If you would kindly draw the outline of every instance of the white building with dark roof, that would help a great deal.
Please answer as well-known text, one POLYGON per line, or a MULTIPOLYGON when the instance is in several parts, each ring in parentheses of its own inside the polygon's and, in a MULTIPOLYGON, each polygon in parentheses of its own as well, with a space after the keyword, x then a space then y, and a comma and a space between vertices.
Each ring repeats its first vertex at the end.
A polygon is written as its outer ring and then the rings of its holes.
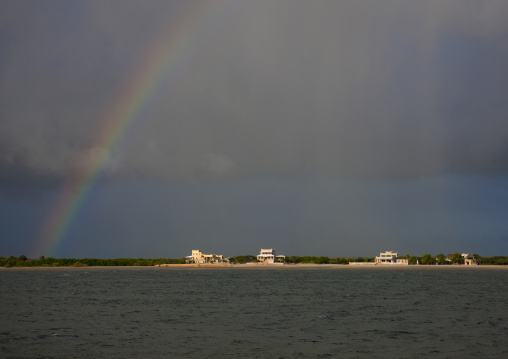
MULTIPOLYGON (((462 257, 464 261, 464 265, 477 265, 478 263, 474 257, 471 253, 463 253, 459 255, 462 256, 462 257)), ((456 254, 452 253, 451 253, 447 255, 446 260, 448 262, 454 264, 459 264, 458 262, 456 263, 452 263, 452 260, 456 254)))
POLYGON ((477 264, 477 263, 474 257, 471 253, 463 253, 461 254, 464 259, 464 264, 466 265, 470 265, 477 264))

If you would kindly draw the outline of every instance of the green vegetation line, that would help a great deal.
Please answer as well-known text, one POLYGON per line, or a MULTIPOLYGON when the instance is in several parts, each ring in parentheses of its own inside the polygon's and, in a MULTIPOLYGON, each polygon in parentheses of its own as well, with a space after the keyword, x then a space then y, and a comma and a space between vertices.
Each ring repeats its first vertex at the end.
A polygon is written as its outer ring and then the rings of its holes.
MULTIPOLYGON (((55 258, 42 256, 38 259, 29 259, 24 255, 17 257, 0 257, 0 267, 76 267, 99 266, 152 266, 160 264, 186 264, 186 258, 177 259, 165 258, 152 259, 137 258, 121 258, 111 259, 89 258, 78 259, 72 258, 55 258)), ((286 264, 349 264, 349 262, 374 262, 374 258, 363 257, 353 258, 344 258, 342 257, 332 258, 324 256, 286 256, 286 264)), ((435 256, 429 254, 425 254, 421 257, 406 255, 410 264, 439 265, 461 264, 462 257, 458 253, 452 257, 450 262, 446 261, 445 257, 442 253, 435 256)), ((475 258, 480 265, 508 265, 508 256, 481 257, 475 253, 475 258)), ((230 263, 234 264, 253 263, 257 262, 256 256, 250 255, 243 255, 229 258, 230 263)))

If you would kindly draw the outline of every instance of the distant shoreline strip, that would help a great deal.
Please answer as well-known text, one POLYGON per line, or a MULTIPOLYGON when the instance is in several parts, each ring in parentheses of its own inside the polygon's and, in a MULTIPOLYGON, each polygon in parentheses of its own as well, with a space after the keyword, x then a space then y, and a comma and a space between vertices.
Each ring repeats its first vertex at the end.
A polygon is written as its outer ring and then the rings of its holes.
POLYGON ((464 271, 491 270, 508 270, 508 265, 478 265, 474 266, 456 265, 417 265, 395 266, 374 265, 370 266, 352 266, 341 264, 297 264, 275 265, 260 265, 238 264, 232 265, 210 264, 169 264, 160 266, 99 266, 77 267, 10 267, 11 268, 0 267, 0 271, 4 272, 11 271, 96 271, 135 270, 153 270, 157 271, 172 270, 400 270, 460 270, 464 271))

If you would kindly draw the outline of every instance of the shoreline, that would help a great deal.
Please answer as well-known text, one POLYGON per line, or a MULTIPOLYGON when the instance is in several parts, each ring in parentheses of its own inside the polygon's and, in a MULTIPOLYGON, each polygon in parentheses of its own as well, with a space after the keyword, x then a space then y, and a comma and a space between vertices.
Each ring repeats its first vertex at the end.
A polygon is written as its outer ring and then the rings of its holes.
POLYGON ((9 267, 11 268, 0 267, 0 272, 15 271, 90 271, 133 270, 508 270, 508 265, 477 265, 473 266, 459 265, 400 265, 396 266, 388 265, 359 265, 337 264, 293 264, 279 265, 237 264, 232 265, 212 264, 168 264, 159 266, 98 266, 68 267, 64 266, 58 267, 9 267))

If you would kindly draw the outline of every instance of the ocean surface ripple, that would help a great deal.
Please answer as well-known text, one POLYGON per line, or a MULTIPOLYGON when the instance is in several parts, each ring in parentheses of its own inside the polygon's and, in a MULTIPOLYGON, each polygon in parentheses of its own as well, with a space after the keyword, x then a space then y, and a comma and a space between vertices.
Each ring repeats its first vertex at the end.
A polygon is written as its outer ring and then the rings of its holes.
POLYGON ((422 270, 372 270, 339 271, 315 270, 272 270, 268 271, 216 270, 187 270, 23 271, 0 271, 0 358, 323 358, 431 358, 508 358, 508 271, 422 270))

